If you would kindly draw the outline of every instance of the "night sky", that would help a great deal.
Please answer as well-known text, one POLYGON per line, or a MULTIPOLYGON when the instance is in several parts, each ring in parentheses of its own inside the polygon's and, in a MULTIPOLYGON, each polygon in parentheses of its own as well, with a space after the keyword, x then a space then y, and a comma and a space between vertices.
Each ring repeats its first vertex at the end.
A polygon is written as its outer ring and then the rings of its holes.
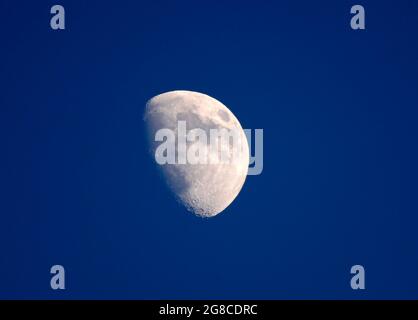
POLYGON ((0 299, 56 299, 418 299, 418 125, 418 2, 413 0, 389 1, 303 1, 297 0, 275 1, 177 1, 0 1, 0 299), (160 178, 147 149, 142 118, 146 101, 159 93, 174 90, 191 90, 207 94, 227 105, 246 129, 264 128, 264 170, 260 176, 248 176, 240 195, 224 212, 211 219, 197 218, 176 203, 160 178), (66 29, 55 31, 50 28, 50 7, 56 3, 66 7, 66 29), (350 7, 361 3, 366 11, 366 30, 350 29, 350 7), (66 272, 66 290, 50 289, 50 266, 62 264, 66 272), (357 264, 365 266, 366 290, 350 289, 350 267, 357 264))

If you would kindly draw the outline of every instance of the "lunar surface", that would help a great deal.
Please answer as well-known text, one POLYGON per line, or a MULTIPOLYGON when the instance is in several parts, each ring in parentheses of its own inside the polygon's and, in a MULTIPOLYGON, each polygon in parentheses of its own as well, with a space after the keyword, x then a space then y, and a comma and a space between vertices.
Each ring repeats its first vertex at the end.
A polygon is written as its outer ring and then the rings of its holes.
POLYGON ((207 135, 208 139, 207 144, 202 144, 202 141, 193 141, 186 140, 187 149, 181 148, 175 145, 175 154, 177 160, 188 155, 183 154, 199 143, 200 151, 204 150, 205 155, 209 158, 219 155, 219 149, 215 150, 209 146, 210 129, 227 129, 238 133, 235 137, 240 147, 238 152, 232 148, 228 151, 230 155, 234 152, 234 161, 214 163, 203 163, 192 164, 188 162, 184 164, 177 163, 173 164, 157 164, 166 182, 178 201, 190 211, 200 217, 213 217, 229 206, 239 193, 246 179, 249 162, 249 154, 248 143, 244 132, 238 120, 228 108, 216 99, 201 93, 189 91, 172 91, 155 96, 147 102, 144 118, 146 125, 151 154, 157 163, 156 152, 161 145, 162 141, 156 141, 156 133, 162 129, 168 129, 174 132, 176 141, 184 137, 179 137, 179 123, 185 123, 188 131, 198 128, 203 130, 207 135))

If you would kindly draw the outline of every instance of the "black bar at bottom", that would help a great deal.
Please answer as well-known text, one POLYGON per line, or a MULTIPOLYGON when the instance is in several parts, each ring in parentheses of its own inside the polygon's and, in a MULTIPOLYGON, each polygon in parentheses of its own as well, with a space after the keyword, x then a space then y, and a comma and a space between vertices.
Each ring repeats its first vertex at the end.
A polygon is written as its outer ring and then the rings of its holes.
POLYGON ((339 301, 287 300, 283 301, 269 300, 153 300, 126 301, 118 300, 91 300, 87 301, 75 300, 45 300, 39 301, 27 300, 25 301, 0 301, 0 309, 15 316, 20 314, 31 315, 39 314, 52 316, 56 319, 64 316, 72 319, 89 315, 96 316, 102 315, 117 319, 144 319, 259 319, 288 319, 289 314, 293 317, 300 316, 331 316, 338 320, 341 316, 363 317, 366 312, 372 311, 374 316, 381 313, 387 316, 393 315, 397 319, 403 313, 413 315, 418 313, 418 301, 384 301, 380 300, 368 301, 364 300, 352 301, 339 301))

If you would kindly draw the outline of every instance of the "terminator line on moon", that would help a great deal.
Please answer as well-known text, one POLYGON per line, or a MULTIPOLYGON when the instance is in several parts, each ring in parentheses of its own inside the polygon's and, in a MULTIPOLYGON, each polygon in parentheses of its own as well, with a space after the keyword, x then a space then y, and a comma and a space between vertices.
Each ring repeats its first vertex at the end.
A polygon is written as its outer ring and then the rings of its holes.
MULTIPOLYGON (((249 150, 246 135, 238 120, 228 108, 216 99, 201 93, 189 91, 172 91, 155 96, 147 102, 144 119, 146 123, 151 152, 153 156, 159 143, 154 140, 156 131, 165 128, 172 130, 176 135, 177 140, 178 121, 185 121, 188 130, 199 128, 205 131, 208 137, 211 129, 220 129, 235 130, 242 146, 241 152, 236 154, 237 158, 234 162, 229 163, 185 164, 172 164, 156 165, 160 168, 166 182, 178 201, 190 211, 200 217, 213 217, 229 206, 238 195, 245 181, 247 175, 249 162, 249 150)), ((182 152, 176 146, 176 154, 182 152)), ((187 142, 188 148, 194 142, 187 142)), ((208 148, 206 152, 211 153, 208 148)))

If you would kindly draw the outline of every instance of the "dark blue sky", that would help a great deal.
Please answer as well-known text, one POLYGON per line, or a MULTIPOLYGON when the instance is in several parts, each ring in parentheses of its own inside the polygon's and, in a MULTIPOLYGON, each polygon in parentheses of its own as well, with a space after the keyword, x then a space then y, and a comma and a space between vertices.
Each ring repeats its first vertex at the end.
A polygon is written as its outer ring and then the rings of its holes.
POLYGON ((418 3, 414 1, 199 1, 59 1, 66 9, 66 31, 53 31, 49 26, 50 8, 56 1, 0 1, 0 298, 110 298, 114 299, 195 298, 313 299, 418 298, 418 151, 418 3), (221 214, 209 221, 196 218, 177 205, 159 180, 145 146, 142 117, 145 102, 155 94, 177 89, 204 92, 227 104, 245 128, 264 128, 264 172, 259 176, 249 176, 237 200, 221 214), (349 26, 351 5, 361 3, 366 9, 366 31, 352 31, 349 26), (66 267, 66 291, 51 291, 49 268, 56 263, 66 267), (366 268, 366 291, 350 290, 350 266, 361 263, 366 268))

